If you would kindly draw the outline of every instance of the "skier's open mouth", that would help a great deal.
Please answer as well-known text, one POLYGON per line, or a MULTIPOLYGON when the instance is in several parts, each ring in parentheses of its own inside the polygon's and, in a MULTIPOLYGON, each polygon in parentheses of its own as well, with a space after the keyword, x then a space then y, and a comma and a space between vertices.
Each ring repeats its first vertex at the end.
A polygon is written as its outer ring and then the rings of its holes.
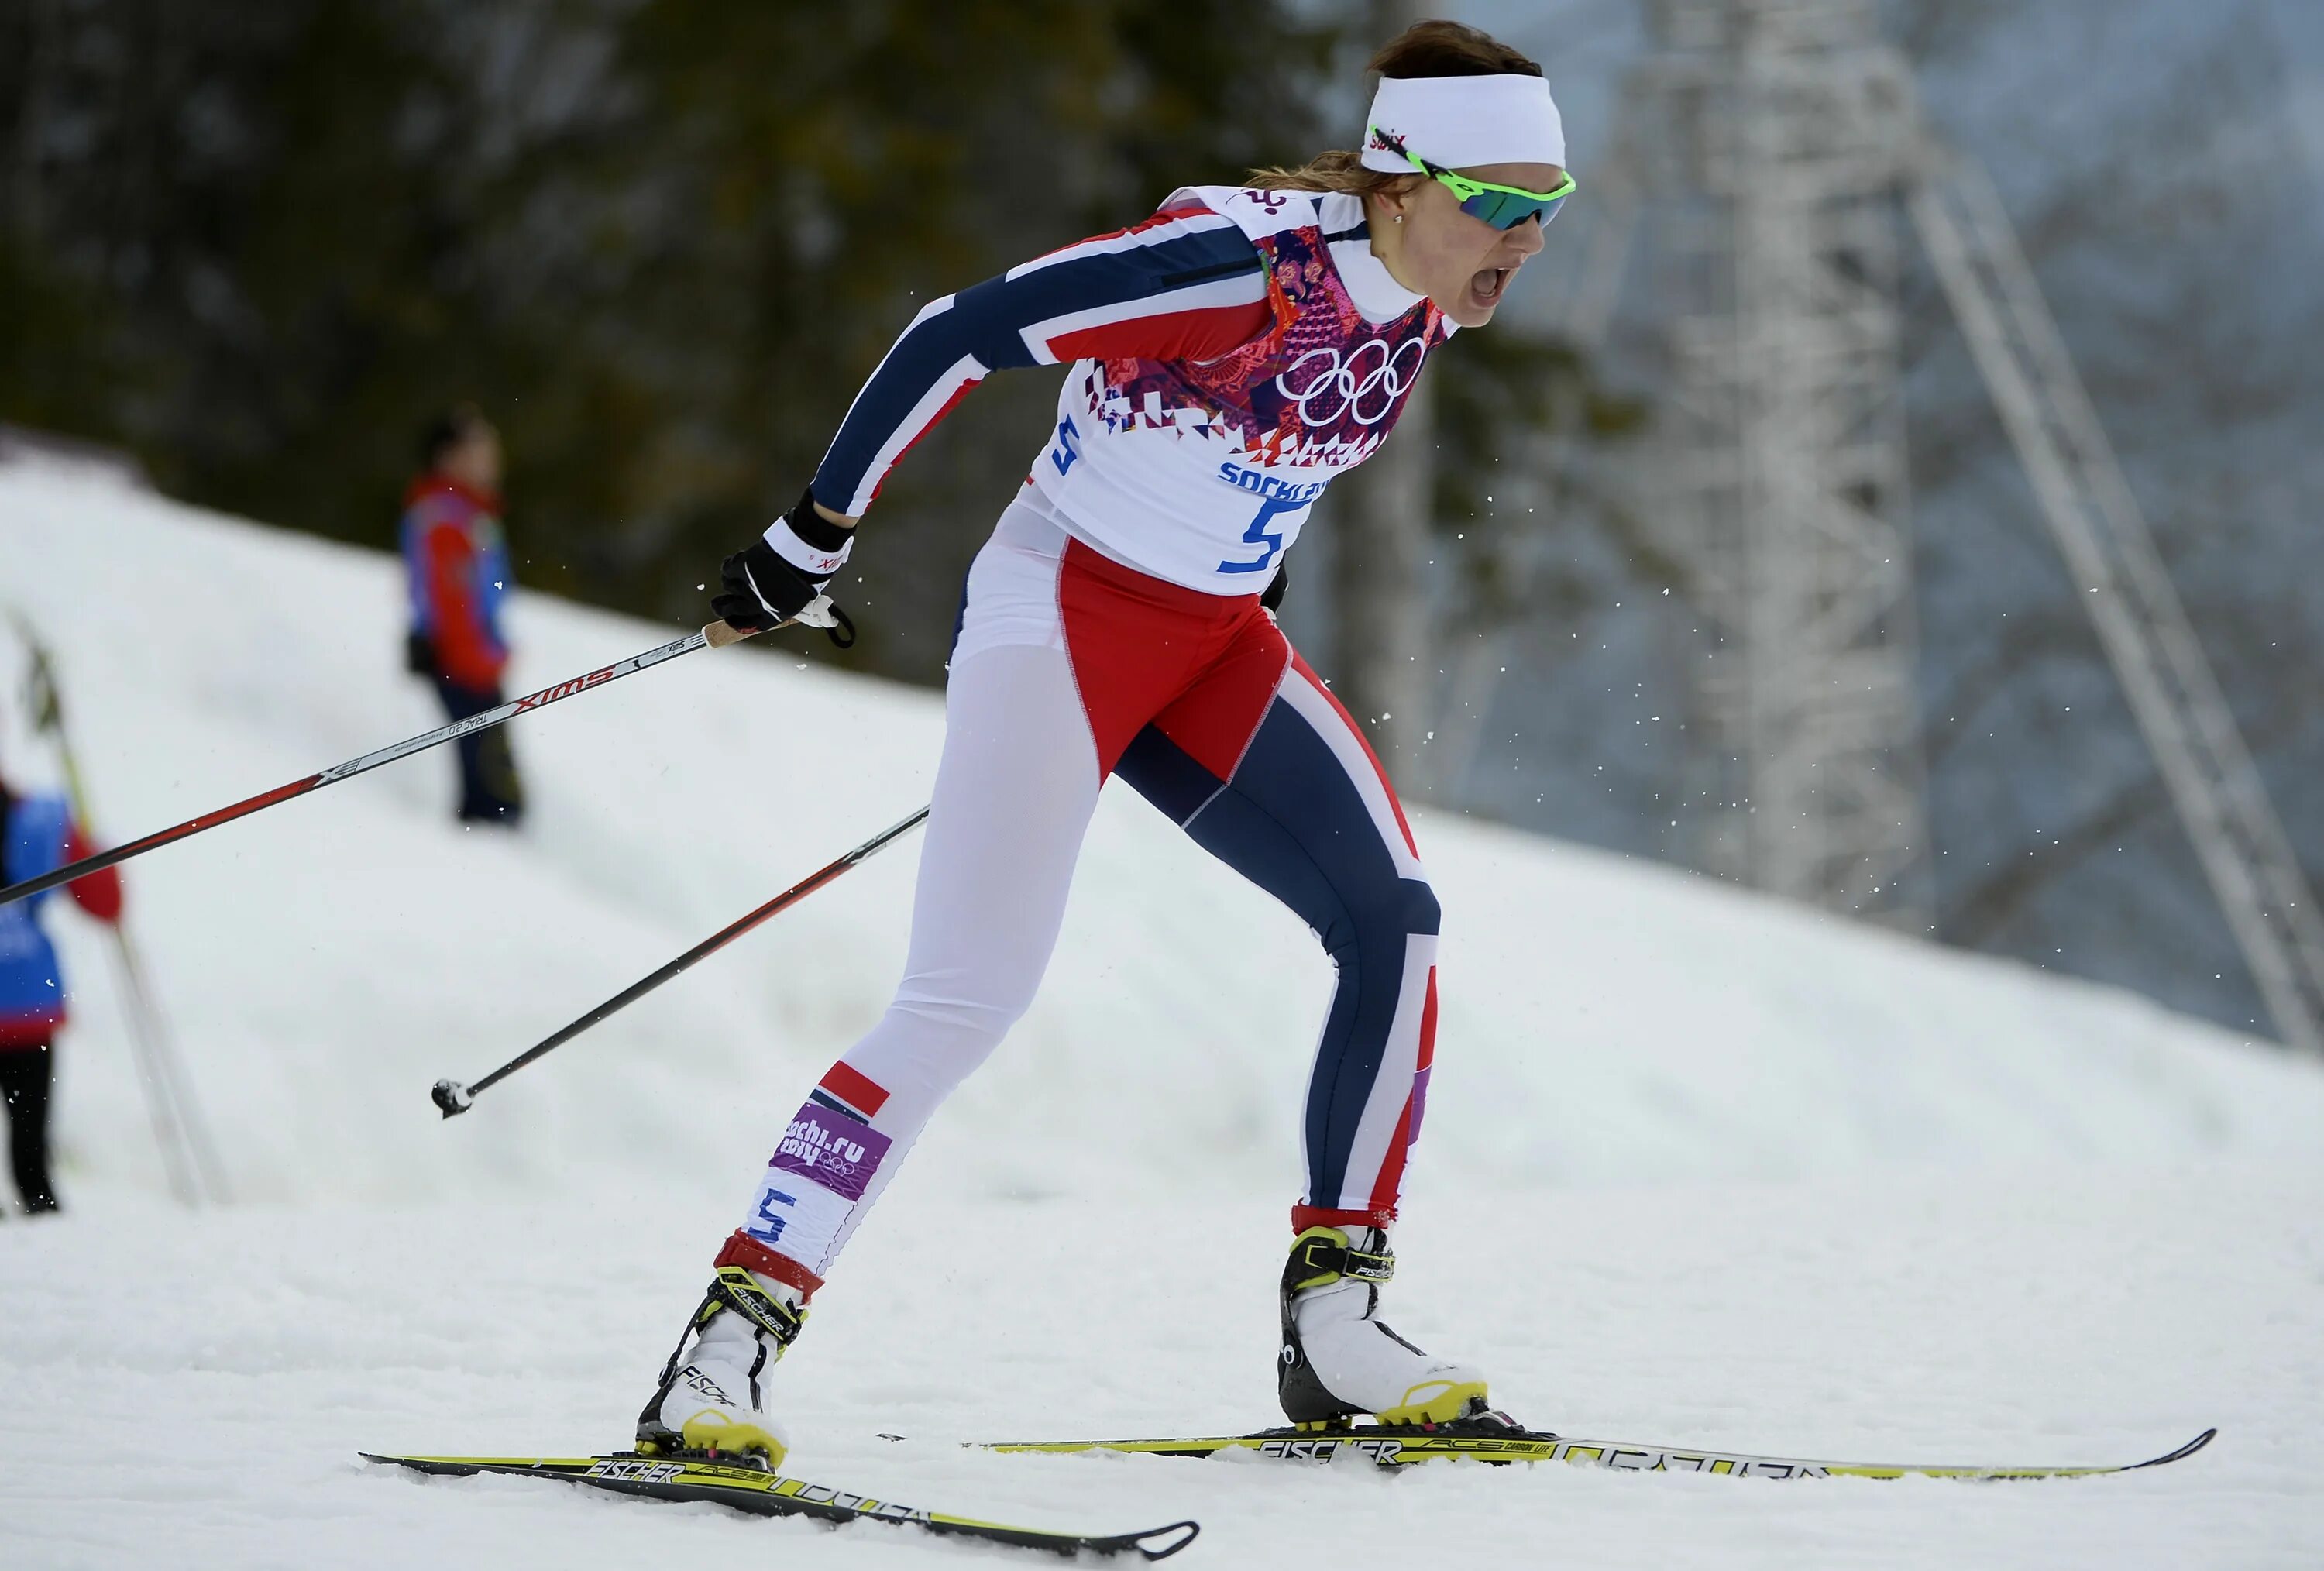
POLYGON ((1497 305, 1515 269, 1487 268, 1479 272, 1471 279, 1471 292, 1472 302, 1481 308, 1490 308, 1497 305))

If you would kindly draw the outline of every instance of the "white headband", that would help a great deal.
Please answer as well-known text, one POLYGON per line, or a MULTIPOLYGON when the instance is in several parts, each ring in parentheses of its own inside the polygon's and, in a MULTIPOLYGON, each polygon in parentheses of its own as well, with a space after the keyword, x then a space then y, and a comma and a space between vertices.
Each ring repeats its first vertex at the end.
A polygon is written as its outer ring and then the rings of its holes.
POLYGON ((1411 79, 1382 78, 1371 106, 1360 159, 1364 167, 1385 171, 1413 172, 1413 165, 1391 150, 1375 145, 1372 128, 1399 139, 1412 154, 1444 169, 1459 169, 1508 162, 1535 162, 1564 166, 1565 150, 1562 119, 1544 77, 1500 72, 1489 75, 1411 79))

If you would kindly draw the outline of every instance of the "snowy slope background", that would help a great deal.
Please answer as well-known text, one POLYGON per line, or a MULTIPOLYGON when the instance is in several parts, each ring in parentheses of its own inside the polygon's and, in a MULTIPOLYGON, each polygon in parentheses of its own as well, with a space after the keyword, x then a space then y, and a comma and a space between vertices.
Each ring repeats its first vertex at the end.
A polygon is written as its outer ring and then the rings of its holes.
MULTIPOLYGON (((1357 1527, 1389 1559, 1563 1557, 1576 1564, 2312 1564, 2324 1540, 2324 1074, 2131 996, 1861 929, 1657 868, 1439 816, 1415 824, 1447 909, 1439 1066, 1407 1197, 1398 1324, 1480 1358, 1522 1417, 1600 1437, 1973 1462, 2129 1460, 2220 1424, 2214 1450, 2166 1474, 2028 1492, 1470 1472, 1401 1482, 1129 1459, 1012 1460, 957 1454, 961 1437, 1243 1428, 1269 1419, 1272 1289, 1296 1169, 1297 1095, 1330 977, 1308 935, 1120 790, 1100 810, 1048 989, 1019 1032, 938 1123, 849 1259, 784 1376, 803 1475, 968 1513, 1120 1529, 1194 1513, 1211 1528, 1185 1564, 1281 1564, 1357 1527)), ((169 1546, 174 1565, 482 1563, 496 1553, 626 1567, 648 1555, 797 1554, 835 1566, 969 1553, 490 1484, 417 1486, 351 1462, 364 1448, 563 1452, 615 1446, 774 1133, 819 1068, 878 1012, 900 964, 915 851, 910 841, 443 1123, 426 1095, 438 1075, 472 1078, 924 799, 941 733, 941 699, 752 651, 692 656, 518 723, 535 816, 516 838, 451 825, 448 757, 412 760, 143 858, 129 873, 132 918, 241 1205, 191 1218, 167 1202, 95 931, 53 912, 78 994, 58 1095, 67 1218, 0 1237, 0 1562, 105 1566, 169 1546), (121 1415, 98 1448, 148 1459, 100 1475, 55 1456, 65 1411, 121 1415), (234 1445, 269 1459, 254 1476, 191 1449, 234 1445)), ((0 469, 0 591, 54 642, 104 834, 140 834, 436 724, 423 688, 399 672, 400 591, 389 559, 195 512, 84 474, 0 469)), ((670 630, 521 594, 513 688, 530 688, 653 645, 670 630)), ((27 785, 53 776, 13 702, 0 768, 27 785)))

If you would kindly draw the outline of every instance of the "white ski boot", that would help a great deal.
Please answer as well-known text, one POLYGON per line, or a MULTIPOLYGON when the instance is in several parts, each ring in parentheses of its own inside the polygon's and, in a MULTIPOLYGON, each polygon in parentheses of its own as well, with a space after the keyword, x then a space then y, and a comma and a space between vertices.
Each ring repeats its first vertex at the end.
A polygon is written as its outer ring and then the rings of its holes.
POLYGON ((761 1382, 806 1323, 804 1296, 799 1289, 732 1263, 718 1265, 713 1282, 661 1372, 659 1387, 639 1416, 635 1447, 641 1454, 662 1455, 682 1453, 779 1467, 788 1450, 788 1436, 767 1413, 761 1382))
POLYGON ((1318 1425, 1369 1412, 1384 1424, 1443 1424, 1489 1413, 1485 1378, 1466 1365, 1423 1353, 1377 1318, 1379 1285, 1393 1278, 1394 1262, 1387 1232, 1374 1227, 1318 1227, 1305 1230, 1294 1243, 1282 1282, 1278 1392, 1283 1409, 1295 1425, 1318 1425))

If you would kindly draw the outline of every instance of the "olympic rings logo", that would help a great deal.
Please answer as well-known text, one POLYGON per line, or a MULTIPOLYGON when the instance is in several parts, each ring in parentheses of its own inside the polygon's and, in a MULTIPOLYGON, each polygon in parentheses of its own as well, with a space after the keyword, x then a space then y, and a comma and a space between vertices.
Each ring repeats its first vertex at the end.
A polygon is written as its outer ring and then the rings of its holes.
POLYGON ((1332 426, 1351 416, 1360 425, 1372 426, 1389 415, 1415 381, 1426 348, 1425 337, 1415 337, 1390 351, 1385 339, 1374 338, 1362 343, 1343 359, 1338 347, 1322 347, 1302 354, 1275 380, 1277 390, 1298 408, 1303 422, 1311 427, 1332 426))

